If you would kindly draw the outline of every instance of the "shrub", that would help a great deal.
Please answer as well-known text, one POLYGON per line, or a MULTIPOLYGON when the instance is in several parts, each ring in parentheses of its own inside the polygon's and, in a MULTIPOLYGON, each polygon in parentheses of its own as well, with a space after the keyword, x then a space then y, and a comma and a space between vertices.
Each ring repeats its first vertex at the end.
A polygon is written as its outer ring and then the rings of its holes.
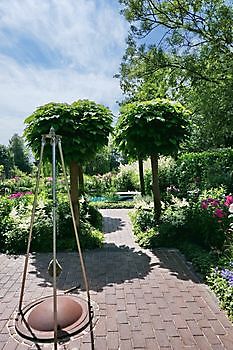
POLYGON ((93 228, 90 223, 86 222, 81 222, 81 229, 80 242, 82 249, 91 249, 98 248, 102 247, 104 239, 103 233, 101 232, 97 229, 93 228))
POLYGON ((116 191, 132 191, 139 190, 139 178, 138 173, 133 170, 129 169, 124 169, 123 167, 119 173, 118 173, 114 179, 114 186, 116 189, 116 191))
POLYGON ((193 241, 206 248, 211 249, 223 250, 224 245, 226 241, 228 228, 230 223, 228 218, 229 212, 228 210, 229 204, 226 203, 231 199, 233 203, 233 196, 223 196, 223 189, 221 188, 219 189, 213 189, 208 191, 204 191, 200 196, 198 201, 196 203, 192 203, 190 209, 188 217, 188 223, 187 230, 189 230, 190 238, 193 241), (218 194, 218 197, 211 196, 214 195, 218 194), (209 197, 203 197, 207 195, 209 197))
POLYGON ((207 281, 211 288, 215 293, 219 299, 220 303, 220 305, 227 313, 230 319, 233 321, 233 263, 232 261, 228 263, 228 266, 221 268, 212 268, 211 272, 207 278, 207 281))
POLYGON ((134 233, 137 235, 138 234, 141 232, 144 233, 155 226, 155 221, 153 211, 153 209, 148 207, 146 208, 139 208, 137 209, 132 213, 130 215, 133 226, 134 233))
POLYGON ((94 227, 99 230, 102 230, 102 216, 100 212, 99 212, 97 208, 89 204, 89 203, 84 197, 81 203, 80 214, 81 218, 83 221, 87 221, 94 227))
POLYGON ((201 273, 203 279, 206 280, 206 276, 210 273, 212 267, 213 268, 218 262, 218 255, 213 252, 207 250, 203 248, 196 244, 186 241, 182 241, 184 242, 179 242, 176 246, 185 256, 190 262, 191 260, 193 267, 194 265, 195 270, 201 273))
MULTIPOLYGON (((80 206, 80 238, 79 236, 81 247, 84 249, 89 249, 101 247, 103 243, 103 235, 101 231, 102 229, 102 216, 98 210, 85 201, 83 201, 80 206)), ((71 213, 68 201, 58 204, 58 237, 60 241, 59 246, 61 250, 65 248, 70 249, 76 249, 76 243, 73 226, 71 213)))
POLYGON ((199 187, 200 190, 209 189, 213 187, 218 187, 225 184, 228 193, 233 190, 233 149, 220 149, 215 151, 208 151, 197 153, 184 153, 178 157, 174 171, 173 184, 177 186, 181 191, 181 195, 186 195, 188 191, 193 190, 199 187))
POLYGON ((146 248, 151 248, 156 246, 156 244, 158 236, 158 230, 155 228, 151 228, 146 231, 147 232, 138 231, 137 233, 133 232, 136 234, 136 241, 141 247, 146 248))
POLYGON ((187 219, 188 213, 190 209, 189 204, 185 199, 181 200, 177 198, 173 197, 172 204, 167 207, 164 211, 161 217, 161 221, 159 225, 160 242, 164 245, 171 245, 177 241, 184 240, 182 239, 187 239, 186 235, 187 231, 187 219))
MULTIPOLYGON (((1 251, 13 254, 21 253, 25 253, 28 240, 31 216, 32 202, 32 196, 21 195, 10 196, 10 198, 2 197, 0 201, 0 214, 3 219, 0 221, 1 247, 1 251)), ((32 234, 31 250, 45 252, 52 250, 52 235, 53 231, 52 212, 52 203, 50 199, 46 203, 38 197, 38 203, 35 214, 35 219, 32 234)), ((82 208, 81 228, 80 241, 82 248, 88 248, 101 247, 103 240, 103 235, 99 230, 102 226, 102 215, 95 209, 87 204, 85 210, 82 208)), ((58 205, 57 214, 58 212, 57 223, 57 250, 76 249, 76 243, 74 234, 70 209, 67 202, 63 202, 58 205)))
POLYGON ((113 173, 105 173, 107 174, 89 176, 85 175, 85 192, 90 195, 100 196, 103 195, 107 195, 108 193, 112 193, 116 191, 115 185, 114 184, 115 174, 113 173))
POLYGON ((131 219, 132 224, 133 232, 139 245, 145 248, 151 248, 156 246, 156 241, 158 234, 158 226, 155 225, 153 210, 151 207, 144 202, 142 202, 141 207, 138 208, 129 214, 131 219))
POLYGON ((1 248, 0 246, 1 252, 4 248, 5 244, 5 240, 4 238, 7 231, 9 230, 13 223, 13 219, 10 216, 11 211, 13 207, 13 202, 8 199, 5 197, 0 197, 0 219, 1 217, 0 224, 0 236, 1 248))
POLYGON ((29 176, 24 175, 23 177, 19 176, 14 176, 16 177, 3 181, 5 182, 0 183, 0 193, 3 195, 5 195, 20 192, 29 192, 33 190, 35 186, 35 179, 28 175, 29 176))
MULTIPOLYGON (((171 187, 173 185, 174 181, 174 172, 175 166, 176 164, 174 159, 170 156, 164 157, 166 156, 160 156, 159 159, 158 165, 159 169, 159 182, 161 194, 163 200, 166 200, 167 194, 167 189, 171 187)), ((147 195, 151 195, 152 191, 152 176, 151 171, 150 169, 146 169, 144 173, 145 189, 147 195)))
MULTIPOLYGON (((163 211, 158 228, 159 233, 154 241, 155 247, 159 244, 166 246, 176 245, 177 243, 185 240, 196 244, 208 250, 212 250, 221 251, 226 250, 226 245, 228 246, 228 250, 231 251, 232 243, 232 229, 230 226, 229 205, 233 203, 233 196, 223 196, 223 188, 218 189, 213 189, 208 191, 204 191, 199 197, 190 197, 189 201, 182 199, 172 197, 172 202, 163 211), (212 197, 211 194, 218 195, 218 198, 212 197), (210 197, 204 198, 208 194, 210 197)), ((151 209, 142 207, 137 210, 132 217, 133 227, 136 236, 141 232, 147 232, 148 229, 155 227, 151 209)))

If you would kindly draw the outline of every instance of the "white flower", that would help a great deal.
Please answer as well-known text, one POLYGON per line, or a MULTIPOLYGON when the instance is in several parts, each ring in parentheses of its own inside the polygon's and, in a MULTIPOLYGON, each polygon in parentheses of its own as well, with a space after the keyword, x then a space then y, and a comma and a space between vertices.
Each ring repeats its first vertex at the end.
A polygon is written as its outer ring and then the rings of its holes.
POLYGON ((231 204, 230 204, 229 208, 229 212, 232 213, 233 213, 233 203, 231 204))

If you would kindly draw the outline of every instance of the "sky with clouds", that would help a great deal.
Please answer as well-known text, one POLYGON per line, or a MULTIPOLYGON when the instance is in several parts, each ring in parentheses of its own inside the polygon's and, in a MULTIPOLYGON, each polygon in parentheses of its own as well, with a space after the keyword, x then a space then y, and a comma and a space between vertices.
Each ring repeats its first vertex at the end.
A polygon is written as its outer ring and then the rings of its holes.
POLYGON ((39 106, 52 101, 57 102, 72 102, 78 99, 87 98, 107 106, 116 114, 118 107, 116 101, 121 99, 121 93, 118 80, 112 77, 118 71, 122 56, 125 50, 128 25, 119 12, 120 8, 117 0, 0 0, 0 144, 7 144, 14 133, 22 134, 24 126, 23 120, 39 106))

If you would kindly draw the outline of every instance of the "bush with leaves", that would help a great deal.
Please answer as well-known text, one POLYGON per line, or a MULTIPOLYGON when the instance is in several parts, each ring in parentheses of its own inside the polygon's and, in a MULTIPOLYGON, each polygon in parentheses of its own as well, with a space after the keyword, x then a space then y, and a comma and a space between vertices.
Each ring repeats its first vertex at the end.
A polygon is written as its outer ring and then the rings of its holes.
MULTIPOLYGON (((191 242, 209 250, 223 251, 226 245, 231 245, 232 241, 229 241, 231 236, 230 231, 230 224, 229 207, 233 202, 233 195, 224 196, 224 188, 222 188, 205 191, 198 196, 191 195, 188 201, 184 199, 173 197, 172 202, 168 204, 163 211, 158 228, 159 235, 156 234, 156 238, 151 245, 155 244, 157 246, 160 244, 167 246, 183 241, 191 242)), ((155 227, 154 223, 151 220, 150 216, 145 208, 141 208, 135 212, 132 219, 134 231, 136 235, 140 232, 146 233, 148 229, 155 227)))
POLYGON ((115 176, 114 181, 114 187, 115 187, 117 191, 138 191, 139 189, 139 179, 138 174, 134 171, 130 169, 126 169, 122 168, 119 173, 115 176))
POLYGON ((197 189, 201 190, 215 188, 223 185, 226 187, 227 193, 233 191, 233 149, 219 149, 215 151, 208 151, 196 153, 186 153, 182 154, 177 158, 176 165, 174 169, 174 175, 172 180, 172 184, 179 188, 181 192, 181 195, 186 196, 188 191, 197 189))
POLYGON ((115 180, 114 180, 116 175, 113 173, 105 173, 107 174, 89 176, 85 175, 85 193, 91 196, 105 196, 112 193, 116 192, 116 189, 114 184, 115 180))
POLYGON ((220 305, 227 313, 230 319, 233 321, 233 261, 231 261, 224 267, 218 268, 212 268, 211 272, 207 278, 207 281, 211 288, 215 293, 219 299, 220 303, 220 305))
POLYGON ((29 175, 26 175, 22 176, 16 176, 10 179, 8 179, 0 183, 0 193, 3 195, 5 195, 20 192, 27 192, 32 191, 35 187, 35 180, 29 175))
MULTIPOLYGON (((163 201, 167 200, 173 187, 174 187, 173 195, 174 194, 176 194, 178 189, 175 188, 174 183, 175 183, 174 179, 174 175, 176 164, 175 159, 170 156, 160 156, 158 162, 158 166, 159 182, 161 193, 161 197, 163 201)), ((145 184, 146 194, 151 195, 152 191, 152 175, 150 170, 146 169, 144 176, 145 184)))
MULTIPOLYGON (((2 219, 0 223, 0 234, 1 244, 0 248, 1 252, 5 252, 13 254, 22 253, 26 252, 31 216, 33 195, 28 194, 17 193, 9 196, 0 198, 0 214, 2 219)), ((46 203, 43 197, 39 197, 36 209, 32 235, 31 251, 37 251, 46 252, 52 250, 52 235, 53 231, 52 210, 52 201, 47 199, 46 203)), ((83 248, 88 248, 101 247, 103 240, 103 235, 101 231, 102 225, 102 218, 100 213, 93 207, 88 205, 82 213, 80 241, 83 248)), ((76 243, 74 234, 70 209, 68 203, 64 201, 58 204, 57 213, 57 246, 58 250, 69 250, 76 249, 76 243)))

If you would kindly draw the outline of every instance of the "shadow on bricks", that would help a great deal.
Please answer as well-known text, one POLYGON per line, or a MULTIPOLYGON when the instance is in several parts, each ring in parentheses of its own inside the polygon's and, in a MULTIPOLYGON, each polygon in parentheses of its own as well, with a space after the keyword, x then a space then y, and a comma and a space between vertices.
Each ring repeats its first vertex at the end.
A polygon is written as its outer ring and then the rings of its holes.
MULTIPOLYGON (((135 279, 142 279, 146 277, 151 270, 151 258, 146 254, 141 251, 129 247, 124 245, 118 246, 113 243, 105 243, 104 248, 91 250, 85 252, 84 256, 87 273, 89 281, 90 289, 94 291, 102 291, 105 286, 110 286, 123 283, 135 279)), ((66 290, 75 286, 80 285, 83 287, 83 281, 78 253, 74 252, 67 252, 65 253, 58 253, 57 258, 63 269, 57 282, 59 290, 66 290)), ((37 279, 37 285, 44 288, 52 286, 52 280, 47 271, 48 264, 51 258, 51 254, 46 253, 46 254, 41 253, 39 254, 33 254, 30 259, 31 267, 29 270, 29 274, 36 275, 37 279)))
POLYGON ((123 230, 126 225, 126 222, 120 218, 113 218, 106 216, 104 218, 104 232, 106 233, 110 233, 123 230))
POLYGON ((190 280, 196 283, 202 283, 200 276, 197 275, 192 266, 187 264, 187 262, 181 253, 177 249, 167 248, 153 249, 153 253, 158 260, 158 262, 152 263, 150 267, 158 267, 160 270, 162 275, 166 275, 166 279, 169 279, 169 275, 172 278, 176 278, 180 280, 186 281, 190 280))

